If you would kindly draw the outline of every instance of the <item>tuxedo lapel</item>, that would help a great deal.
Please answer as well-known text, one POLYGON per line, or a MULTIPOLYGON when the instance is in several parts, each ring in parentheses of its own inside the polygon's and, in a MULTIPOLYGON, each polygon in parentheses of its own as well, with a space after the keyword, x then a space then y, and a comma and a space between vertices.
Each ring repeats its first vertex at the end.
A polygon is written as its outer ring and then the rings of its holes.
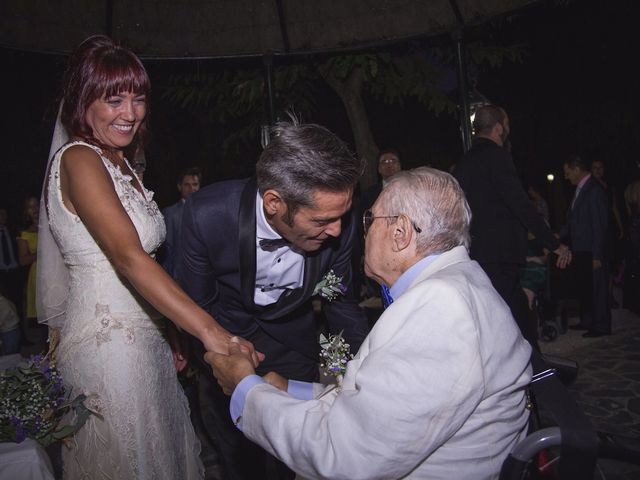
POLYGON ((241 195, 239 217, 238 231, 239 237, 239 256, 241 284, 241 292, 242 302, 247 311, 253 311, 255 308, 254 299, 256 268, 256 227, 255 202, 257 190, 256 178, 252 178, 246 185, 241 195))
POLYGON ((305 298, 310 297, 313 293, 314 286, 318 283, 321 263, 321 259, 327 250, 323 249, 315 254, 306 256, 305 263, 305 272, 303 289, 305 298))

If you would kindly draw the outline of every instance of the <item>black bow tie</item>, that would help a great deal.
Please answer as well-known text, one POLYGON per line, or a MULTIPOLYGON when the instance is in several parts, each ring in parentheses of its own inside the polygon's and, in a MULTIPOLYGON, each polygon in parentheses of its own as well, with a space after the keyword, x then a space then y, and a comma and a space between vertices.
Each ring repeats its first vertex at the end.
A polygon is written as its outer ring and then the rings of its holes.
POLYGON ((259 244, 260 248, 266 251, 274 251, 282 247, 289 246, 290 244, 286 239, 282 238, 276 239, 260 239, 259 244))

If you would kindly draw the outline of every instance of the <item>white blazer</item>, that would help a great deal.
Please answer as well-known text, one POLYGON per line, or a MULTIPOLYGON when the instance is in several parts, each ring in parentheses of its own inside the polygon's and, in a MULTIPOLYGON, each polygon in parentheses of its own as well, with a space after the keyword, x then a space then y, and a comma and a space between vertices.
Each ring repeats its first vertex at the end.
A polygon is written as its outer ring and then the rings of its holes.
POLYGON ((517 442, 525 437, 529 412, 525 408, 525 388, 531 379, 530 346, 521 336, 508 308, 477 263, 470 260, 465 247, 457 247, 441 255, 420 274, 406 292, 382 314, 355 357, 348 365, 342 388, 310 401, 297 400, 267 384, 254 387, 248 393, 243 413, 243 430, 246 436, 282 460, 300 475, 310 479, 466 479, 497 478, 502 462, 517 442))

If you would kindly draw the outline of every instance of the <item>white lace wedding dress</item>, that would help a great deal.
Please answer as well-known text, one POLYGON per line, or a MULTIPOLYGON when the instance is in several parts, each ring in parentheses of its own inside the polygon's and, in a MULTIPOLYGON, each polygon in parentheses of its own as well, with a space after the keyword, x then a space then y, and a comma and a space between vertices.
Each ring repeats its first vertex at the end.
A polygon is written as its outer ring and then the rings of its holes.
MULTIPOLYGON (((67 314, 56 355, 57 363, 66 387, 73 388, 72 397, 82 392, 88 396, 87 406, 99 412, 101 418, 93 414, 74 437, 71 449, 63 448, 64 479, 137 479, 170 480, 203 478, 205 472, 199 459, 200 446, 190 421, 188 404, 177 378, 171 352, 157 320, 159 314, 118 274, 78 217, 67 210, 62 201, 60 189, 60 157, 70 144, 58 152, 52 163, 48 183, 48 206, 51 229, 70 271, 71 280, 67 314)), ((102 153, 101 149, 79 142, 91 147, 100 155, 109 173, 122 204, 135 226, 144 249, 148 252, 154 251, 164 239, 165 229, 162 215, 148 190, 142 194, 130 184, 131 177, 122 174, 102 153)))

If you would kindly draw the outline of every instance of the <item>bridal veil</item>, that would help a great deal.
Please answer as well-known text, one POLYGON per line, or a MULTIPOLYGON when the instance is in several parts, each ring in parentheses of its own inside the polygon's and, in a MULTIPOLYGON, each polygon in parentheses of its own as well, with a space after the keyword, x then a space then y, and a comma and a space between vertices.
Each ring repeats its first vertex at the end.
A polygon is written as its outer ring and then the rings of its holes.
POLYGON ((39 323, 46 323, 52 328, 61 328, 64 322, 69 288, 69 273, 59 248, 50 229, 47 198, 50 170, 50 166, 57 151, 69 140, 69 136, 61 121, 62 102, 58 111, 50 148, 40 202, 38 237, 37 263, 36 302, 39 323))

